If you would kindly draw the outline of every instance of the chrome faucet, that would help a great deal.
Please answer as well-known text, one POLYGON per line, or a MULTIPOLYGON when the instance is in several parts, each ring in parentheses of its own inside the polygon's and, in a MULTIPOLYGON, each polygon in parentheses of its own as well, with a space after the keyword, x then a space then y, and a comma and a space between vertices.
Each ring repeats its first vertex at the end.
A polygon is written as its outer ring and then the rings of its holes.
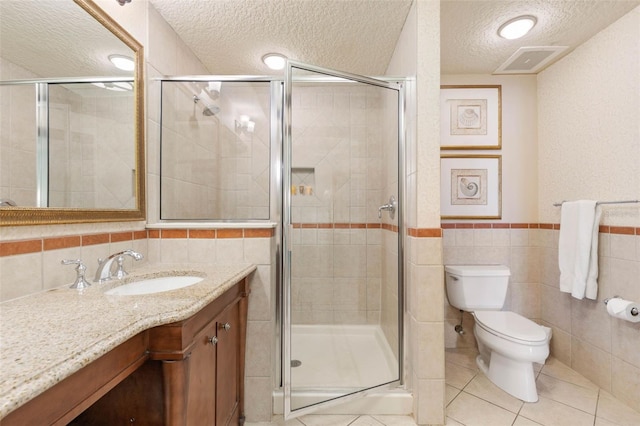
POLYGON ((128 255, 137 261, 143 259, 143 255, 130 249, 113 254, 104 259, 98 258, 98 266, 94 280, 94 282, 104 282, 116 278, 120 279, 127 275, 123 268, 124 256, 128 255), (112 265, 115 260, 118 266, 118 270, 115 275, 111 273, 112 265))
POLYGON ((390 219, 394 219, 395 213, 397 206, 397 201, 393 195, 389 198, 388 204, 381 205, 378 209, 378 218, 381 219, 382 217, 382 210, 385 210, 389 212, 390 219))
POLYGON ((77 275, 74 283, 70 287, 70 288, 82 290, 92 285, 86 281, 85 276, 86 267, 80 258, 73 260, 62 260, 61 263, 63 265, 77 264, 76 271, 77 275))

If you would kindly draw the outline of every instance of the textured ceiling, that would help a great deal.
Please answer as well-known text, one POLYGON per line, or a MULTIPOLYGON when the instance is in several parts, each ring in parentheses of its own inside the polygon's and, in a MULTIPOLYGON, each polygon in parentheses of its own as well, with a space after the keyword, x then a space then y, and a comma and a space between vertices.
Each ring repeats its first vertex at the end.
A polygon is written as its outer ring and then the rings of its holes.
MULTIPOLYGON (((367 75, 383 75, 386 69, 411 6, 411 0, 149 0, 213 74, 266 74, 270 72, 259 60, 267 52, 280 52, 293 59, 329 68, 367 75)), ((567 53, 638 5, 639 0, 537 0, 517 1, 495 0, 441 0, 441 65, 443 74, 466 73, 491 74, 521 46, 568 45, 567 53), (531 33, 519 40, 503 40, 496 35, 497 27, 505 21, 521 14, 532 14, 538 18, 538 23, 531 33)), ((125 53, 128 49, 95 25, 95 21, 82 19, 78 14, 88 17, 70 0, 0 0, 0 54, 43 76, 123 75, 111 67, 105 58, 111 53, 125 53)))
POLYGON ((215 74, 265 74, 270 72, 261 62, 261 57, 268 52, 279 52, 290 58, 320 66, 367 75, 382 75, 392 54, 411 5, 411 0, 197 0, 150 0, 156 8, 210 71, 215 74))
POLYGON ((505 1, 471 1, 445 0, 441 3, 441 70, 443 74, 478 73, 492 73, 510 57, 519 47, 538 46, 570 46, 564 53, 565 55, 638 5, 640 1, 574 0, 553 1, 547 0, 505 1), (524 14, 533 15, 537 18, 537 23, 530 33, 518 40, 506 40, 497 35, 498 26, 510 19, 524 14))
MULTIPOLYGON (((125 72, 115 69, 108 59, 109 54, 118 54, 134 56, 129 48, 71 0, 0 0, 0 56, 42 77, 115 76, 131 76, 132 72, 125 72)), ((9 78, 15 76, 3 76, 9 78)))
MULTIPOLYGON (((213 74, 262 74, 270 72, 259 62, 262 55, 273 50, 294 59, 325 67, 367 75, 380 75, 384 74, 410 7, 411 0, 150 0, 163 16, 213 74)), ((568 45, 567 53, 638 5, 640 1, 576 0, 529 0, 525 1, 443 0, 441 4, 441 68, 443 73, 492 73, 521 46, 568 45), (538 18, 538 24, 531 33, 522 39, 510 41, 499 38, 496 32, 500 23, 522 14, 532 14, 538 18)))

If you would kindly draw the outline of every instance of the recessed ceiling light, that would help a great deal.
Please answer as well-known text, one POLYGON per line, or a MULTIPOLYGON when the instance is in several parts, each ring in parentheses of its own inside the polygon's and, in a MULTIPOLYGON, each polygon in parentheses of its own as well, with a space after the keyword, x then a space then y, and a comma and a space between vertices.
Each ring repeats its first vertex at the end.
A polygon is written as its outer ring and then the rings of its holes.
POLYGON ((501 25, 498 30, 498 34, 502 37, 509 40, 516 39, 522 37, 528 33, 534 26, 538 20, 534 16, 526 15, 524 16, 520 16, 510 20, 501 25))
POLYGON ((129 57, 122 55, 118 55, 114 54, 109 56, 109 60, 119 69, 126 71, 133 71, 135 68, 135 63, 133 59, 129 57))
POLYGON ((283 55, 275 53, 268 53, 262 57, 262 61, 271 69, 275 70, 279 70, 283 69, 286 63, 287 58, 283 55))

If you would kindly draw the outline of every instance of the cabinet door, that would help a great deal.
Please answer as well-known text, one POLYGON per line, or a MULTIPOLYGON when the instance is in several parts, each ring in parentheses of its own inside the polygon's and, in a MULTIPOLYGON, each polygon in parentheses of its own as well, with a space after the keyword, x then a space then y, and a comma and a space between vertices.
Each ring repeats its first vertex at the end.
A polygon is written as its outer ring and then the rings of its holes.
POLYGON ((214 398, 216 390, 216 339, 217 325, 215 321, 212 321, 198 339, 188 359, 188 377, 187 424, 195 426, 214 425, 216 417, 216 408, 214 398))
POLYGON ((238 409, 240 398, 240 340, 240 328, 239 305, 236 303, 225 310, 217 319, 218 327, 217 334, 218 338, 217 353, 216 411, 216 426, 237 425, 239 413, 238 409))

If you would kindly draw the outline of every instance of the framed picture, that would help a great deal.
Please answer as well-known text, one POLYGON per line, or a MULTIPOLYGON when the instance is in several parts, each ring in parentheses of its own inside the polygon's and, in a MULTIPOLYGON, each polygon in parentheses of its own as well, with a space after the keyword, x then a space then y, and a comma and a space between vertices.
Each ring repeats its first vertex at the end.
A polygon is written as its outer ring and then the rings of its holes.
POLYGON ((441 155, 441 219, 501 219, 501 155, 441 155))
POLYGON ((441 86, 440 97, 441 118, 440 141, 441 149, 501 149, 501 85, 485 86, 441 86))

